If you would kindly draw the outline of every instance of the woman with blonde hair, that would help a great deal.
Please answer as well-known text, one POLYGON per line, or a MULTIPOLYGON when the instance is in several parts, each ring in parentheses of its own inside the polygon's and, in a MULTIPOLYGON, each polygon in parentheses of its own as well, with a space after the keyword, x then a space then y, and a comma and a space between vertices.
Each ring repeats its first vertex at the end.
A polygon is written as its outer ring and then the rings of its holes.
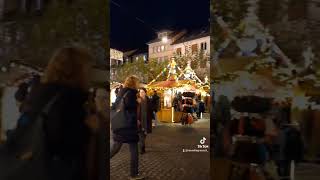
POLYGON ((28 179, 27 176, 33 179, 83 180, 87 177, 85 164, 86 150, 91 131, 89 127, 86 123, 87 112, 85 106, 88 96, 90 62, 94 61, 92 56, 86 49, 75 47, 67 47, 60 49, 53 55, 46 68, 41 82, 33 88, 26 100, 24 108, 22 110, 30 120, 28 124, 18 125, 16 132, 17 134, 13 140, 14 149, 19 153, 23 152, 21 157, 24 159, 32 159, 39 156, 35 151, 24 148, 37 141, 31 138, 26 139, 29 132, 41 116, 43 136, 43 141, 42 145, 45 153, 44 167, 36 167, 35 171, 25 168, 16 169, 18 173, 12 173, 8 179, 28 179), (49 104, 50 108, 46 110, 45 116, 42 116, 49 104))
POLYGON ((145 178, 139 175, 138 166, 139 162, 138 161, 138 144, 139 140, 138 125, 137 116, 138 104, 137 99, 139 83, 139 79, 134 75, 127 77, 124 83, 124 87, 120 91, 114 104, 112 109, 118 108, 117 107, 123 98, 124 102, 124 108, 126 112, 127 116, 126 123, 129 123, 124 127, 115 129, 113 126, 113 137, 114 143, 110 151, 110 158, 111 158, 120 151, 121 147, 123 143, 128 143, 130 152, 131 160, 130 165, 131 163, 131 170, 130 175, 132 180, 139 179, 143 179, 145 178))

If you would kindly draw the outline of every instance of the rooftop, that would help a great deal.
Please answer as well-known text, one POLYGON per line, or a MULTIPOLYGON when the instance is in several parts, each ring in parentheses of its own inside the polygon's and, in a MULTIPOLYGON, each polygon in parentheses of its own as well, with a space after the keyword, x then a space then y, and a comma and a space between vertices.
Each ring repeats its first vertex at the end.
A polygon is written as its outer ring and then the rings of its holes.
POLYGON ((148 53, 148 49, 146 48, 139 48, 141 49, 136 49, 125 52, 124 51, 124 56, 129 57, 130 56, 134 56, 142 54, 148 53))
POLYGON ((204 37, 210 36, 210 31, 209 27, 207 27, 200 29, 191 31, 186 33, 186 34, 173 43, 172 44, 172 45, 181 43, 185 42, 190 41, 204 37))
MULTIPOLYGON (((184 31, 168 31, 170 33, 168 37, 169 39, 174 37, 180 33, 184 31)), ((149 44, 159 42, 161 41, 161 39, 157 37, 157 38, 146 43, 149 44)), ((160 31, 160 32, 157 33, 165 32, 167 31, 160 31)))

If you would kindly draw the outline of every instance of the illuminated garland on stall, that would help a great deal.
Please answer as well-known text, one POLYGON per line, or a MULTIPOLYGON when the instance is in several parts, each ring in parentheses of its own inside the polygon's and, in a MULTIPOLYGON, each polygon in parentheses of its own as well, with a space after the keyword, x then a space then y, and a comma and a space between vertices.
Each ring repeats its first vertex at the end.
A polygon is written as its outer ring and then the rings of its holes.
POLYGON ((166 67, 161 71, 162 72, 158 74, 155 79, 154 79, 147 85, 150 85, 156 81, 162 76, 164 76, 168 69, 169 70, 168 77, 167 75, 167 80, 171 79, 169 78, 173 76, 175 80, 177 80, 177 76, 176 69, 180 71, 181 71, 181 68, 178 67, 176 62, 175 61, 173 57, 170 63, 169 63, 167 67, 166 67))
POLYGON ((199 79, 198 77, 193 69, 191 67, 189 62, 187 66, 183 71, 182 71, 178 78, 179 79, 183 76, 184 76, 188 75, 190 79, 191 78, 192 78, 191 80, 199 81, 197 82, 201 85, 205 84, 201 81, 200 77, 199 79))

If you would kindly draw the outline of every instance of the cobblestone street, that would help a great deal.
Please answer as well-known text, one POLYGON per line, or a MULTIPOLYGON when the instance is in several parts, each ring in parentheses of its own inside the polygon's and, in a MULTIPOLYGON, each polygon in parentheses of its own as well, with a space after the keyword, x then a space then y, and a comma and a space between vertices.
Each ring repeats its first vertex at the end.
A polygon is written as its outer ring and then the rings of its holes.
MULTIPOLYGON (((152 134, 148 136, 146 142, 147 146, 146 149, 147 153, 139 157, 141 174, 146 175, 148 180, 206 180, 210 179, 209 173, 210 167, 210 152, 191 152, 183 153, 183 149, 197 149, 200 144, 200 141, 204 136, 207 140, 205 145, 209 145, 209 122, 209 119, 200 120, 191 126, 187 127, 179 124, 163 124, 155 128, 152 134)), ((129 178, 129 153, 128 146, 125 144, 119 153, 111 160, 110 165, 111 166, 110 171, 111 180, 125 180, 129 178)))
POLYGON ((303 163, 301 164, 299 164, 296 168, 296 176, 295 180, 319 180, 320 178, 320 166, 319 164, 303 163))

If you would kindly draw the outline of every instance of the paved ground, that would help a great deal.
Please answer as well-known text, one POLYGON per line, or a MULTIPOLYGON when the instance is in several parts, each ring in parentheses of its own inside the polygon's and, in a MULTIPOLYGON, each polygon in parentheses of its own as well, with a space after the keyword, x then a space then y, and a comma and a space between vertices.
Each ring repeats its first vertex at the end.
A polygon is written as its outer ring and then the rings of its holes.
MULTIPOLYGON (((208 180, 210 179, 209 171, 210 169, 210 156, 209 152, 183 152, 183 149, 197 149, 201 139, 205 137, 209 140, 209 121, 207 118, 196 123, 189 127, 186 127, 179 124, 171 124, 161 125, 154 129, 153 133, 147 138, 147 143, 146 154, 140 156, 140 172, 147 177, 148 180, 208 180)), ((125 145, 119 153, 111 160, 110 165, 111 166, 110 171, 111 180, 125 180, 129 178, 129 154, 127 145, 125 145)), ((209 141, 208 141, 204 144, 209 145, 209 141)))
POLYGON ((296 168, 296 176, 295 180, 319 180, 320 178, 320 165, 318 164, 305 163, 303 164, 299 164, 296 168))

